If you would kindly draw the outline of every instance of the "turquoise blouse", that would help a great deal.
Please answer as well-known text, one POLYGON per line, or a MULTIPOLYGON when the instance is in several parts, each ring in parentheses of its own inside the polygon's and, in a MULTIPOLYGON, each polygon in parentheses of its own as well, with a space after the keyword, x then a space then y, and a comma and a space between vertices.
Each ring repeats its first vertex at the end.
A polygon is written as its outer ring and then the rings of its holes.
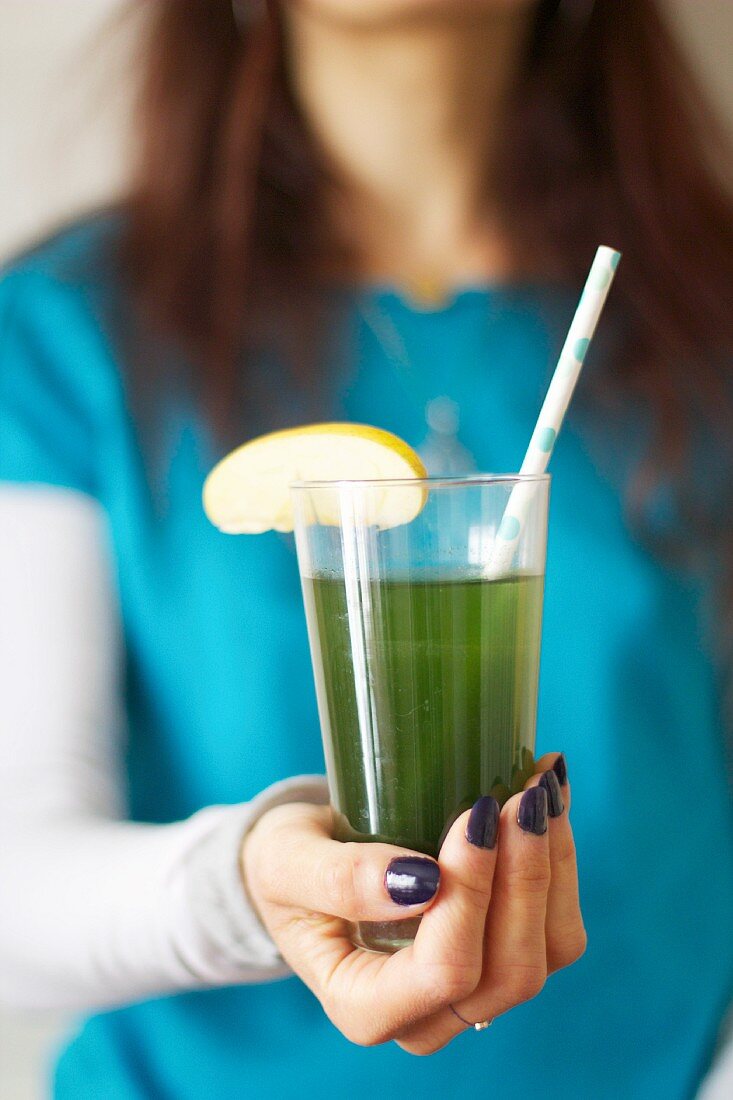
MULTIPOLYGON (((573 814, 589 948, 581 962, 553 977, 540 997, 500 1018, 486 1035, 468 1033, 431 1058, 415 1059, 391 1044, 368 1050, 351 1045, 330 1023, 299 979, 167 997, 96 1016, 83 1024, 59 1058, 54 1095, 65 1098, 335 1097, 362 1100, 488 1093, 509 1100, 541 1095, 549 1100, 680 1100, 692 1096, 712 1056, 718 1026, 733 991, 733 816, 724 756, 719 680, 709 651, 702 585, 663 566, 637 541, 625 522, 622 495, 637 435, 620 427, 613 438, 580 395, 555 451, 537 749, 564 749, 573 783, 573 814)), ((176 821, 211 803, 241 802, 281 777, 324 770, 296 561, 290 536, 226 537, 207 524, 200 504, 202 481, 218 454, 199 417, 172 399, 154 453, 144 458, 118 346, 125 303, 115 285, 113 255, 118 223, 105 217, 77 226, 13 264, 1 284, 0 478, 73 487, 100 500, 108 515, 127 651, 128 775, 133 818, 153 822, 176 821)), ((520 463, 573 302, 571 294, 529 287, 462 290, 446 308, 423 313, 388 290, 368 292, 368 303, 398 332, 412 367, 408 382, 349 295, 317 402, 320 415, 379 424, 419 446, 425 434, 424 403, 442 394, 451 397, 461 409, 460 439, 483 471, 511 471, 520 463)), ((251 409, 250 434, 313 417, 296 389, 263 365, 251 409)), ((595 346, 588 359, 585 379, 613 348, 595 346)))

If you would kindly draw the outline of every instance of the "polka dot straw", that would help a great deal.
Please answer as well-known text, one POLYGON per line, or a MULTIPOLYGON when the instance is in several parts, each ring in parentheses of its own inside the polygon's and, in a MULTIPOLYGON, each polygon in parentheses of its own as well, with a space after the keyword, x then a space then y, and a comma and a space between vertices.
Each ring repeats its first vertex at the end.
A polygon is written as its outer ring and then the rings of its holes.
MULTIPOLYGON (((598 249, 546 395, 541 411, 520 471, 524 475, 539 475, 545 472, 565 415, 581 371, 585 357, 603 308, 621 256, 619 252, 602 245, 598 249)), ((511 565, 533 495, 533 482, 517 482, 510 495, 485 572, 488 577, 499 576, 507 572, 511 565)))

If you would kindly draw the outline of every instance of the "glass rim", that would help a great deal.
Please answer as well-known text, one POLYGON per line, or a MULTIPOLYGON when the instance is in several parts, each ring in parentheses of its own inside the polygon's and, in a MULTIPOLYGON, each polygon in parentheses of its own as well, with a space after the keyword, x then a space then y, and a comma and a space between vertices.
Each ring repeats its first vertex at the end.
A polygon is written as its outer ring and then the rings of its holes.
POLYGON ((439 477, 380 479, 365 479, 301 480, 292 482, 289 487, 291 491, 330 490, 394 487, 423 487, 427 488, 452 487, 478 487, 498 484, 547 483, 551 481, 552 475, 548 473, 536 474, 502 473, 500 474, 479 474, 439 477))

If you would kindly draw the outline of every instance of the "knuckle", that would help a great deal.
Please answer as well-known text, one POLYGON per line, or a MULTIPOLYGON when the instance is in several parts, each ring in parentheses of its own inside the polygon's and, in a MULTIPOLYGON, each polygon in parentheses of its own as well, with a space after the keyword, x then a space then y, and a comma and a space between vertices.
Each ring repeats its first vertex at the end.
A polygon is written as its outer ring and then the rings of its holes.
POLYGON ((508 966, 492 975, 492 986, 498 999, 503 1006, 501 1011, 505 1012, 519 1004, 532 1000, 544 987, 547 980, 547 965, 537 963, 536 965, 508 966))
POLYGON ((549 861, 535 858, 525 858, 510 868, 507 873, 507 885, 510 892, 528 896, 543 895, 547 892, 550 882, 550 872, 549 861))
POLYGON ((475 879, 462 882, 461 887, 466 901, 472 910, 480 912, 485 914, 487 909, 491 894, 491 883, 482 883, 480 879, 475 879))
POLYGON ((408 1040, 410 1041, 397 1040, 397 1045, 413 1056, 422 1057, 428 1056, 435 1053, 443 1047, 445 1043, 437 1043, 433 1041, 408 1040))
POLYGON ((320 883, 326 902, 333 914, 346 918, 357 916, 356 857, 351 858, 351 854, 344 851, 343 857, 336 860, 329 859, 322 864, 320 871, 320 883))
POLYGON ((244 841, 240 858, 245 880, 252 892, 258 894, 268 901, 274 900, 275 884, 272 873, 272 862, 266 858, 266 850, 265 845, 261 840, 261 834, 257 832, 257 825, 248 834, 244 841))
POLYGON ((512 968, 503 982, 503 993, 510 1007, 529 1001, 538 995, 544 987, 547 977, 546 967, 538 965, 512 968))
POLYGON ((556 875, 558 871, 564 872, 575 869, 576 859, 576 848, 571 836, 566 841, 553 856, 553 869, 556 875))
POLYGON ((473 966, 466 966, 459 969, 454 968, 451 979, 447 982, 446 991, 449 1002, 462 999, 470 995, 476 988, 481 976, 480 968, 473 966))
POLYGON ((364 1047, 371 1047, 379 1045, 389 1040, 392 1036, 376 1023, 366 1020, 353 1021, 353 1020, 336 1025, 348 1040, 356 1045, 364 1047))
POLYGON ((581 958, 586 952, 588 944, 588 938, 587 933, 584 927, 581 927, 576 939, 574 962, 581 958))
POLYGON ((437 1008, 468 996, 475 990, 481 978, 482 962, 480 958, 468 959, 460 953, 456 953, 433 965, 425 971, 426 991, 433 1007, 437 1008))
POLYGON ((555 970, 567 967, 578 961, 584 954, 587 948, 587 935, 582 925, 562 934, 555 934, 548 942, 548 966, 555 970))

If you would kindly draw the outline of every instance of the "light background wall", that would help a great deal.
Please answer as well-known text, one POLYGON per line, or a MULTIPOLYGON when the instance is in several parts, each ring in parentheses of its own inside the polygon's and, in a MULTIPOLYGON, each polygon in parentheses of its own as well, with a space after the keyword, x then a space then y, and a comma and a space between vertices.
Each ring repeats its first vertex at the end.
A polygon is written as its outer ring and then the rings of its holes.
MULTIPOLYGON (((134 80, 134 23, 120 19, 123 0, 0 0, 0 256, 6 255, 68 217, 117 193, 124 186, 127 158, 126 116, 134 80)), ((665 0, 715 103, 733 128, 733 0, 665 0)), ((48 1051, 67 1022, 47 1013, 20 1018, 11 1012, 0 1012, 0 1096, 5 1100, 36 1100, 45 1095, 43 1067, 48 1051)), ((733 1081, 728 1092, 720 1094, 733 1096, 733 1081)))
POLYGON ((0 255, 6 254, 55 224, 116 191, 123 183, 125 168, 125 111, 128 104, 132 63, 129 34, 120 14, 124 5, 118 0, 0 0, 0 255))

